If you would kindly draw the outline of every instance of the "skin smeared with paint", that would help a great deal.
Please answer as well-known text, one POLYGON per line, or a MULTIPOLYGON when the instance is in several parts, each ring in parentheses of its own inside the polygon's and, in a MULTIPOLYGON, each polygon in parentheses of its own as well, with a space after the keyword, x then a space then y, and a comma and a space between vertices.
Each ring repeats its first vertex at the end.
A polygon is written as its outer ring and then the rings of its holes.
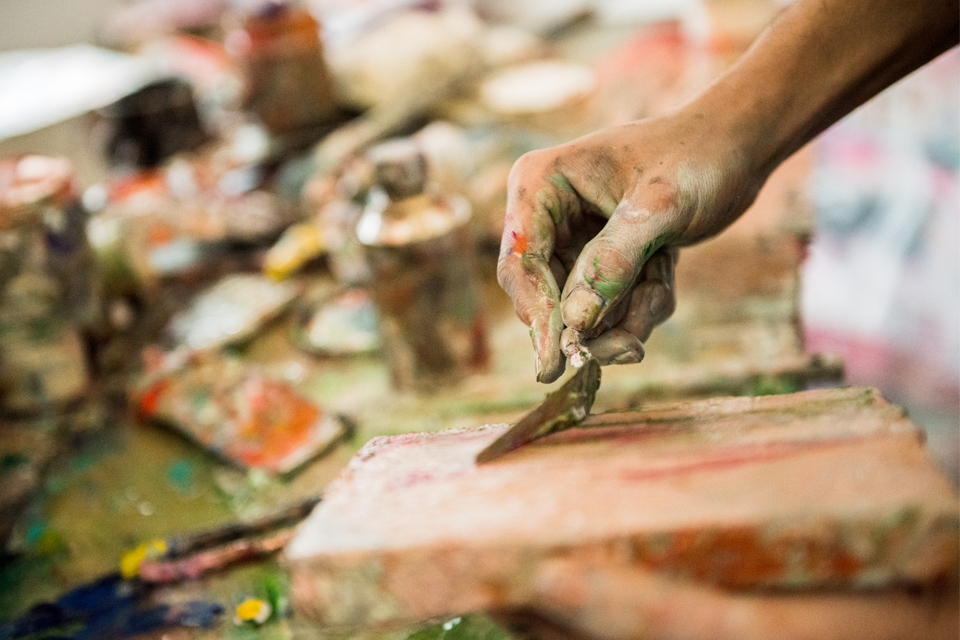
POLYGON ((550 382, 562 375, 566 359, 587 350, 603 364, 637 362, 643 357, 643 344, 654 327, 669 317, 676 305, 673 274, 678 248, 719 234, 747 209, 774 168, 834 122, 895 81, 959 42, 958 0, 911 2, 904 0, 796 0, 740 60, 692 101, 665 115, 599 131, 558 146, 524 154, 510 172, 504 237, 498 267, 498 280, 514 302, 517 313, 532 329, 539 381, 550 382))
POLYGON ((567 361, 576 366, 592 355, 603 364, 627 364, 642 361, 645 341, 655 326, 668 318, 675 307, 674 271, 678 248, 718 233, 752 202, 761 181, 751 180, 743 157, 690 114, 684 113, 601 131, 554 148, 529 153, 519 159, 510 175, 506 221, 498 270, 500 283, 512 297, 519 317, 530 326, 537 359, 537 380, 550 383, 562 374, 567 361), (704 151, 696 164, 686 156, 686 147, 704 151))

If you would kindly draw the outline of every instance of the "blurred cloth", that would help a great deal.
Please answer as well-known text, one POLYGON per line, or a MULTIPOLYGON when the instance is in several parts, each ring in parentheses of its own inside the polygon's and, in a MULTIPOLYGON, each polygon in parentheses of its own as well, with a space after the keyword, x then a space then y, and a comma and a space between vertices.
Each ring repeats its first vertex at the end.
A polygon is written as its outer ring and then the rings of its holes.
POLYGON ((0 53, 0 102, 0 141, 40 129, 106 106, 133 92, 159 77, 159 72, 145 59, 87 45, 78 45, 64 48, 41 50, 25 50, 0 53))
POLYGON ((816 208, 817 230, 803 274, 803 311, 808 349, 838 352, 846 358, 848 383, 875 385, 916 414, 917 408, 945 417, 941 437, 933 434, 930 444, 939 458, 955 469, 960 462, 957 446, 957 416, 960 411, 960 255, 957 250, 960 225, 960 54, 956 48, 886 91, 828 130, 816 143, 816 162, 810 190, 816 208))

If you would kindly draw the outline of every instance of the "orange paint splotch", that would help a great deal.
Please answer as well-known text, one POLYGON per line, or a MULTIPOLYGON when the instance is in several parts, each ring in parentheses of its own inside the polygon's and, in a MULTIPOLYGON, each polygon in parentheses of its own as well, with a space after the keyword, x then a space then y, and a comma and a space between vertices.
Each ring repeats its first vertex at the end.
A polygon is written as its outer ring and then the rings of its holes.
POLYGON ((137 409, 138 417, 142 420, 148 420, 156 413, 159 403, 170 387, 169 380, 161 379, 154 383, 145 391, 140 396, 137 409))
POLYGON ((514 253, 518 254, 522 254, 526 252, 528 244, 528 240, 523 234, 519 234, 516 232, 511 232, 513 240, 513 249, 514 253))
POLYGON ((322 416, 319 408, 297 394, 285 384, 269 380, 257 380, 247 384, 245 389, 251 413, 238 430, 244 441, 237 448, 236 454, 247 465, 275 468, 288 456, 309 442, 313 436, 313 429, 322 416))

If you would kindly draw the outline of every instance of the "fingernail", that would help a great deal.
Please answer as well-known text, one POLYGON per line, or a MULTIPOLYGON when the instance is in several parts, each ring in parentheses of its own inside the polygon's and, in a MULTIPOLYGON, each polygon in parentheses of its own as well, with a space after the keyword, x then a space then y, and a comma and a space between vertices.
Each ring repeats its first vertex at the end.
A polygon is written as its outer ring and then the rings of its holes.
POLYGON ((595 325, 605 302, 603 298, 593 290, 581 286, 572 291, 563 302, 562 307, 564 324, 577 330, 582 331, 590 329, 595 325))
POLYGON ((537 381, 541 383, 550 383, 558 379, 563 374, 565 367, 565 360, 558 357, 556 365, 544 367, 544 366, 541 362, 540 369, 537 376, 537 381))
POLYGON ((538 351, 535 351, 535 358, 536 378, 539 382, 541 379, 542 374, 541 369, 541 359, 538 351))
POLYGON ((562 331, 560 344, 562 353, 569 358, 583 350, 583 334, 579 331, 571 327, 567 327, 562 331))

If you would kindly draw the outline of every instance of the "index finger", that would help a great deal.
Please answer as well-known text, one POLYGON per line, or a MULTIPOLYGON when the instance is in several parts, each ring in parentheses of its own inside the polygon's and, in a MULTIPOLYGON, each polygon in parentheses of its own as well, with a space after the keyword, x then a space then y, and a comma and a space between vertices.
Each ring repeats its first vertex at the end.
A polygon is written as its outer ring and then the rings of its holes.
POLYGON ((560 350, 560 335, 564 327, 560 311, 560 287, 550 267, 550 260, 555 247, 556 229, 550 212, 564 206, 560 196, 533 161, 525 159, 529 154, 516 162, 508 183, 508 201, 497 271, 500 285, 512 299, 518 316, 531 327, 531 335, 537 359, 537 379, 541 382, 553 382, 564 372, 565 362, 560 350))

